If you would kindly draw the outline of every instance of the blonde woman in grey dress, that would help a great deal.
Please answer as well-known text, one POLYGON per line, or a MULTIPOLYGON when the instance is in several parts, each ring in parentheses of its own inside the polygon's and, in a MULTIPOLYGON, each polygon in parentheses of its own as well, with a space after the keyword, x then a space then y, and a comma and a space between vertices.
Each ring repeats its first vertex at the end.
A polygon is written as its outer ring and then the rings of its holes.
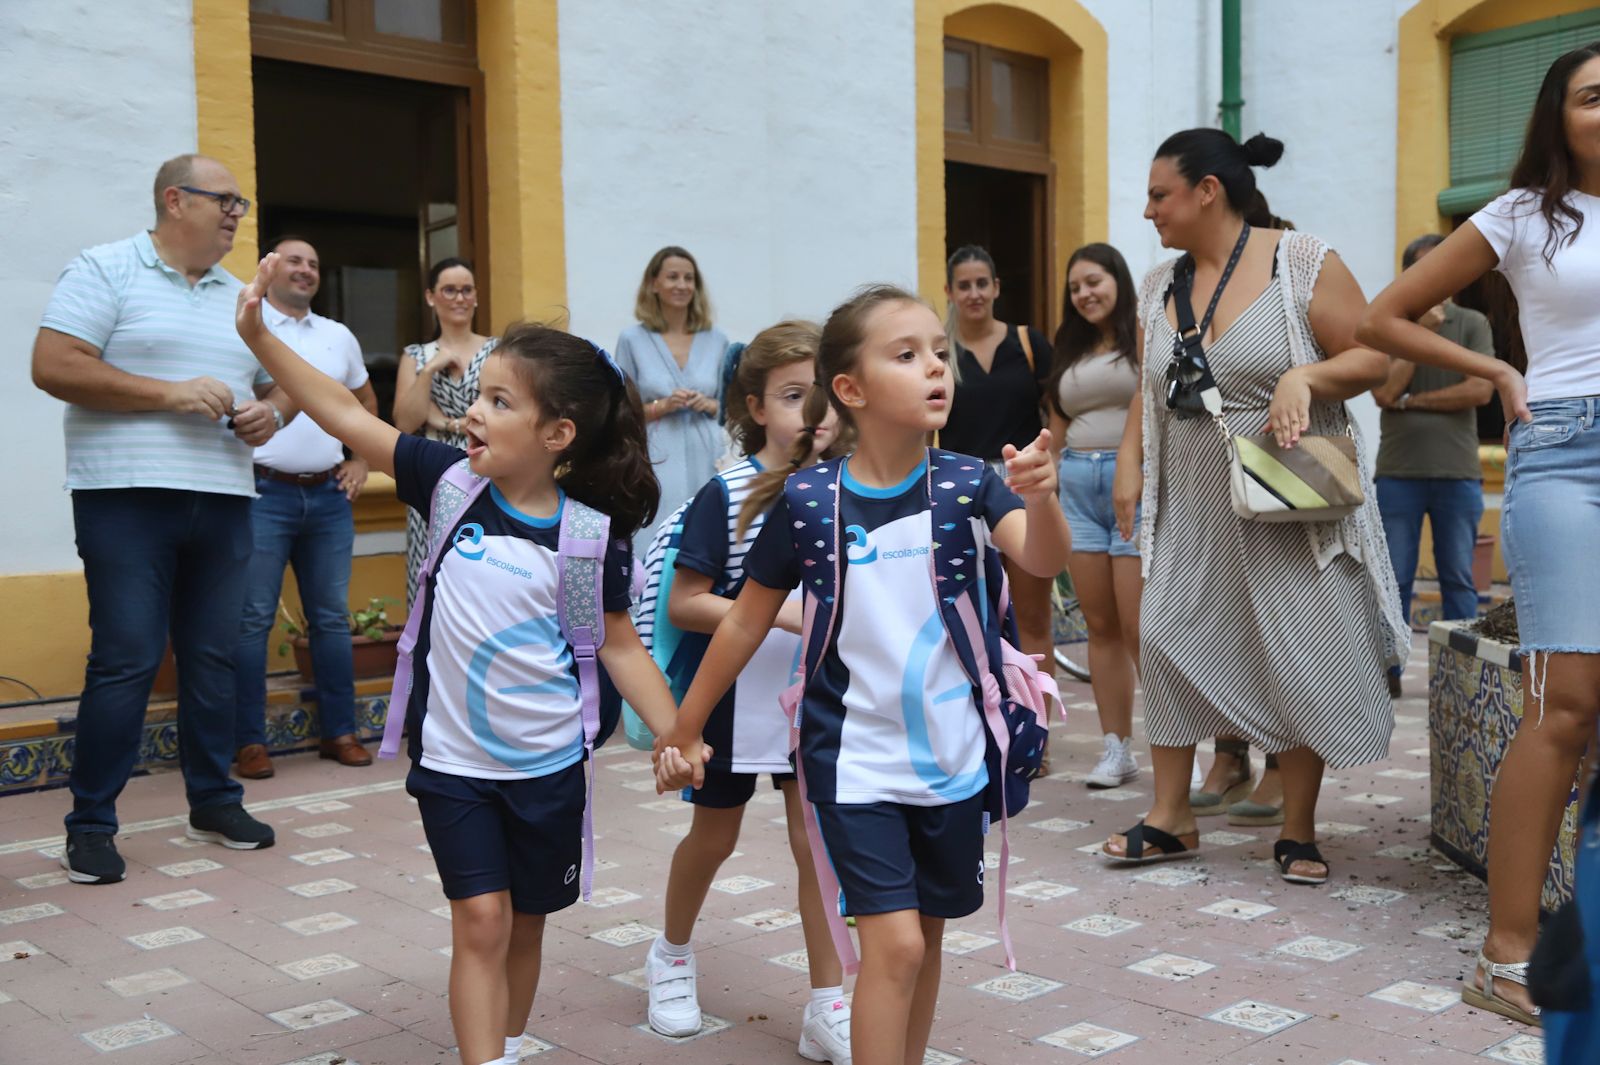
POLYGON ((1374 500, 1340 523, 1261 523, 1239 519, 1231 509, 1227 445, 1209 417, 1177 417, 1165 404, 1168 367, 1174 362, 1175 314, 1168 294, 1175 268, 1192 269, 1192 305, 1199 320, 1222 288, 1202 343, 1222 397, 1226 422, 1234 433, 1272 432, 1281 447, 1295 446, 1303 435, 1354 432, 1344 401, 1384 381, 1388 360, 1353 340, 1365 302, 1348 268, 1318 239, 1303 233, 1247 227, 1242 216, 1255 191, 1252 165, 1272 165, 1283 145, 1259 135, 1242 146, 1220 130, 1178 133, 1161 146, 1151 168, 1147 216, 1166 245, 1188 254, 1151 270, 1139 293, 1145 376, 1122 442, 1114 493, 1121 527, 1133 531, 1135 505, 1142 502, 1138 534, 1147 577, 1141 613, 1141 663, 1156 796, 1144 822, 1106 842, 1104 854, 1123 864, 1193 856, 1199 847, 1188 789, 1196 742, 1221 734, 1240 737, 1278 757, 1283 779, 1285 820, 1273 853, 1283 879, 1297 883, 1323 883, 1330 869, 1315 845, 1316 804, 1324 766, 1349 767, 1384 758, 1394 723, 1385 676, 1388 664, 1403 661, 1409 642, 1374 500))
MULTIPOLYGON (((478 376, 483 362, 498 340, 474 332, 477 297, 474 274, 469 263, 454 257, 441 260, 430 269, 425 298, 437 317, 440 335, 432 341, 406 347, 398 368, 393 413, 394 424, 403 432, 417 433, 461 449, 467 447, 460 423, 478 394, 478 376)), ((426 517, 407 507, 407 609, 415 598, 417 574, 427 555, 426 517)))

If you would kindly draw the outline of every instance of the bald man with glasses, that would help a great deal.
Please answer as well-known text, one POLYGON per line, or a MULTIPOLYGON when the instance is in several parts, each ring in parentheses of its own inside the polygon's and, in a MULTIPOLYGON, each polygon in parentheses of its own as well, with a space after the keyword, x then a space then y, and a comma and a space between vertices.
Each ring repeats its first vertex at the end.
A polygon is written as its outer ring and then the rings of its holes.
POLYGON ((88 591, 92 642, 76 726, 70 785, 74 800, 62 863, 73 883, 112 883, 124 879, 125 865, 115 846, 116 800, 129 778, 140 748, 146 704, 170 634, 179 672, 178 727, 189 812, 188 837, 242 850, 272 846, 274 830, 244 811, 242 786, 228 775, 234 751, 235 654, 252 542, 253 448, 268 441, 295 411, 241 342, 233 324, 239 281, 219 266, 249 205, 225 165, 192 153, 162 163, 154 184, 155 227, 81 253, 64 269, 45 311, 32 353, 34 384, 66 404, 67 487, 72 494, 76 540, 88 591))

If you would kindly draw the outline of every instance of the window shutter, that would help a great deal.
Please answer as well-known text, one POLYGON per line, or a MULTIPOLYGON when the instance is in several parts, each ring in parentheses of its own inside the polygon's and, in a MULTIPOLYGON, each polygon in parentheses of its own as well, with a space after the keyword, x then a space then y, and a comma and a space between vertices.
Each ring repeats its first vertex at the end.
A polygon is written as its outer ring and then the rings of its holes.
POLYGON ((1450 108, 1450 187, 1438 195, 1440 214, 1453 215, 1472 212, 1504 190, 1521 145, 1537 91, 1551 63, 1563 53, 1600 39, 1600 8, 1485 33, 1458 37, 1452 41, 1450 108))

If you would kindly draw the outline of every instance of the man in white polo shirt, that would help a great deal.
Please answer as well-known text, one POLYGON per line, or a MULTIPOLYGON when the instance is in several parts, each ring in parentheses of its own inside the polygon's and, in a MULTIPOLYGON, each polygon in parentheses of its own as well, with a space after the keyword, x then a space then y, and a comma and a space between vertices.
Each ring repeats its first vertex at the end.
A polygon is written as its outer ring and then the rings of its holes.
POLYGON ((219 266, 249 205, 227 167, 205 156, 183 155, 161 164, 154 185, 156 226, 127 239, 85 250, 64 269, 44 314, 32 356, 33 381, 66 404, 67 483, 88 593, 92 642, 77 718, 70 786, 74 801, 62 863, 74 883, 111 883, 123 879, 126 867, 112 840, 118 827, 115 804, 138 755, 147 701, 170 634, 179 672, 178 730, 189 811, 188 837, 246 850, 273 845, 273 830, 244 811, 242 786, 229 776, 234 730, 234 657, 251 543, 252 448, 268 441, 295 411, 238 338, 233 319, 240 282, 219 266))
MULTIPOLYGON (((308 418, 299 418, 258 449, 254 455, 256 496, 251 511, 254 537, 236 665, 237 705, 237 772, 244 778, 261 779, 273 775, 265 734, 265 667, 270 633, 276 617, 286 563, 293 566, 311 645, 321 733, 320 756, 352 767, 372 764, 356 733, 352 657, 348 620, 348 599, 354 531, 351 503, 365 484, 368 466, 358 458, 344 460, 343 446, 308 418)), ((277 252, 283 261, 261 310, 266 327, 317 369, 348 386, 370 413, 377 414, 377 402, 356 337, 343 325, 309 309, 321 282, 318 251, 304 238, 285 235, 266 248, 277 252)))

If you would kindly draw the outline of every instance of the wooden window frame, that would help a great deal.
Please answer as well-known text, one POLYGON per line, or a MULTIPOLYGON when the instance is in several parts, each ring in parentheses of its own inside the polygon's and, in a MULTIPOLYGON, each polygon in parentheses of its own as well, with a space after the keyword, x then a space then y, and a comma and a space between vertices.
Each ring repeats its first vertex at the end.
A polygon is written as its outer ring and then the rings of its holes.
POLYGON ((945 158, 950 161, 1026 172, 1050 176, 1052 172, 1049 142, 1050 133, 1049 62, 1047 58, 1008 50, 956 37, 945 37, 944 50, 966 52, 971 58, 973 76, 970 81, 969 109, 973 117, 973 130, 969 132, 945 128, 945 158), (1039 97, 1036 104, 1045 140, 1037 143, 1008 140, 995 135, 996 118, 991 88, 991 65, 997 59, 1022 67, 1032 67, 1038 75, 1039 97))

